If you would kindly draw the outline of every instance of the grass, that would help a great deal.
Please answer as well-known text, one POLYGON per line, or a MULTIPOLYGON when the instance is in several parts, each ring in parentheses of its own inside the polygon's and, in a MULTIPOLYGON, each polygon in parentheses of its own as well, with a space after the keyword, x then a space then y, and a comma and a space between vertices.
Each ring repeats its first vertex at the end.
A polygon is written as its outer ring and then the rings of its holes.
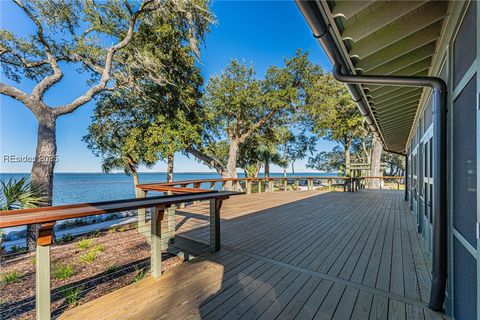
POLYGON ((116 265, 108 265, 106 268, 105 273, 108 274, 112 274, 119 270, 119 267, 116 265))
POLYGON ((95 260, 97 256, 97 252, 93 250, 87 253, 86 253, 82 256, 80 258, 81 261, 87 263, 91 263, 95 260))
POLYGON ((6 285, 13 283, 20 282, 21 278, 20 274, 16 271, 15 270, 13 271, 5 272, 2 277, 2 282, 5 286, 6 285))
POLYGON ((74 238, 74 236, 70 233, 68 233, 63 235, 60 241, 60 243, 66 243, 71 242, 74 238))
POLYGON ((91 246, 92 242, 92 240, 90 239, 82 239, 77 243, 77 247, 81 250, 85 250, 89 248, 91 246))
POLYGON ((150 269, 146 268, 138 269, 135 265, 135 274, 131 281, 131 283, 135 283, 141 280, 146 277, 147 274, 149 270, 150 269))
POLYGON ((62 294, 65 299, 65 301, 68 305, 77 304, 80 298, 80 295, 83 289, 83 288, 81 285, 80 287, 70 288, 65 290, 62 294))
POLYGON ((101 253, 104 252, 105 248, 103 244, 98 244, 100 245, 97 245, 91 250, 97 253, 101 253))
POLYGON ((63 280, 67 279, 71 277, 75 274, 75 270, 73 265, 67 264, 57 264, 54 268, 53 273, 54 277, 59 280, 63 280))
POLYGON ((21 252, 26 251, 26 248, 22 246, 19 246, 15 245, 11 247, 11 252, 13 253, 17 253, 21 252))

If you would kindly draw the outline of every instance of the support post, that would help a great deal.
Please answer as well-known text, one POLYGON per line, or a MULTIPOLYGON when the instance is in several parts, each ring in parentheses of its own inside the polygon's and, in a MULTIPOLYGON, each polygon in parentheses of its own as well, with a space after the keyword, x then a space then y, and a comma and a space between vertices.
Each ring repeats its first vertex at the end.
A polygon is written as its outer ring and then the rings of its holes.
POLYGON ((272 179, 270 179, 268 180, 269 192, 273 192, 274 190, 274 184, 272 179))
POLYGON ((407 201, 408 201, 408 191, 409 193, 408 184, 408 172, 409 168, 408 164, 409 160, 408 155, 407 153, 405 156, 405 190, 404 200, 407 201))
POLYGON ((332 190, 332 180, 330 177, 328 180, 328 191, 331 192, 332 190))
POLYGON ((261 193, 262 191, 262 181, 260 178, 258 181, 258 193, 261 193))
POLYGON ((299 189, 299 180, 298 177, 295 181, 296 185, 296 189, 294 189, 298 191, 299 189))
POLYGON ((153 208, 151 223, 151 271, 152 277, 157 278, 161 276, 162 270, 162 231, 161 233, 162 225, 162 221, 166 207, 160 206, 153 208))
POLYGON ((252 188, 251 182, 252 181, 248 180, 246 182, 246 192, 247 194, 251 194, 251 186, 252 188))
POLYGON ((36 253, 36 319, 41 320, 47 320, 51 319, 51 283, 50 279, 51 261, 51 255, 52 233, 55 223, 49 223, 45 224, 42 224, 38 230, 36 253))
POLYGON ((307 181, 307 188, 309 191, 313 190, 313 182, 311 178, 308 178, 307 181))
POLYGON ((218 199, 211 199, 210 202, 210 246, 211 252, 216 252, 220 250, 220 211, 223 201, 224 200, 218 199))
POLYGON ((287 191, 288 183, 288 179, 285 178, 283 181, 284 187, 284 191, 287 191))

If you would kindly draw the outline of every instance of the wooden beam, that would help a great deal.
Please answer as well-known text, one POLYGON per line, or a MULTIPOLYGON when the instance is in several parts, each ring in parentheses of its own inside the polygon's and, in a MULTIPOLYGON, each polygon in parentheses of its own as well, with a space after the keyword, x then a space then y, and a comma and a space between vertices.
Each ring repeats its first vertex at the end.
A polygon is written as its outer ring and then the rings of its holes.
POLYGON ((434 43, 440 36, 442 25, 441 20, 415 33, 410 35, 403 39, 363 59, 359 60, 355 63, 355 69, 367 72, 374 68, 400 57, 412 51, 430 43, 434 43))
POLYGON ((396 59, 384 64, 374 68, 368 71, 367 74, 380 75, 389 74, 394 72, 430 57, 434 55, 436 47, 434 41, 425 46, 410 52, 396 59))
POLYGON ((162 231, 161 233, 162 225, 162 221, 164 214, 165 210, 165 206, 156 206, 152 212, 151 225, 151 271, 152 277, 157 278, 161 276, 162 272, 162 231))
POLYGON ((403 97, 408 96, 415 94, 421 94, 423 90, 422 88, 410 87, 406 87, 404 88, 400 88, 395 92, 391 93, 390 95, 381 97, 379 98, 373 97, 375 104, 380 105, 384 103, 388 103, 392 101, 393 100, 394 101, 398 99, 402 99, 403 97))
POLYGON ((427 27, 444 18, 446 14, 448 5, 447 1, 432 1, 419 8, 419 10, 408 15, 402 19, 364 38, 353 45, 352 49, 349 53, 350 57, 355 57, 359 59, 363 59, 395 43, 420 30, 427 27))
POLYGON ((422 93, 414 95, 407 96, 403 98, 396 101, 392 101, 389 103, 379 104, 375 104, 375 108, 380 114, 385 112, 389 112, 390 110, 395 109, 398 107, 415 103, 417 106, 420 100, 421 94, 422 93))
POLYGON ((358 13, 367 8, 376 1, 369 1, 359 0, 357 1, 336 1, 332 13, 333 17, 342 17, 348 20, 354 16, 358 13))
POLYGON ((349 20, 344 23, 345 28, 341 35, 344 40, 351 40, 356 42, 375 32, 401 18, 405 15, 425 4, 425 1, 391 1, 385 3, 381 6, 374 8, 374 10, 365 12, 358 15, 358 23, 355 19, 349 20), (349 21, 354 21, 353 23, 349 21))

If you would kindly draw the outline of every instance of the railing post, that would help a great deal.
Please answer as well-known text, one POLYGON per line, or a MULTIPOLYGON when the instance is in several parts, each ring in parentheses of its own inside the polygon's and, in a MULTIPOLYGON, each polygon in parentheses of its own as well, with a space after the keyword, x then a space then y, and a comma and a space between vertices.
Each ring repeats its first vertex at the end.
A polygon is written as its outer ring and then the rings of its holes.
MULTIPOLYGON (((144 236, 148 238, 149 236, 147 228, 146 219, 146 210, 147 209, 143 208, 141 209, 137 209, 137 230, 139 234, 143 234, 144 236)), ((147 195, 147 191, 145 191, 139 188, 135 188, 135 194, 136 198, 145 198, 147 195)))
POLYGON ((210 248, 211 252, 216 252, 220 250, 220 211, 223 201, 219 199, 211 199, 210 202, 210 248))
POLYGON ((268 179, 268 182, 269 192, 273 192, 274 190, 274 184, 272 179, 268 179))
POLYGON ((286 177, 283 181, 284 187, 284 191, 287 191, 288 184, 288 180, 286 177))
POLYGON ((312 178, 308 178, 307 181, 307 189, 310 191, 314 190, 313 189, 313 182, 312 178))
POLYGON ((295 181, 296 185, 296 189, 294 190, 298 191, 299 189, 299 183, 300 179, 296 178, 295 181))
POLYGON ((47 320, 51 319, 51 279, 50 275, 51 265, 51 255, 52 231, 55 223, 50 223, 46 224, 42 224, 38 232, 36 251, 36 319, 43 320, 47 320))
POLYGON ((235 185, 235 191, 240 191, 241 189, 240 180, 236 180, 235 185))
POLYGON ((161 206, 157 206, 153 208, 151 223, 151 273, 154 278, 160 277, 162 272, 162 233, 161 231, 162 227, 162 221, 165 211, 165 207, 161 206))
POLYGON ((261 193, 262 191, 262 181, 260 178, 258 181, 258 193, 261 193))
POLYGON ((328 191, 331 192, 332 190, 332 180, 330 177, 328 180, 328 191))
POLYGON ((251 194, 251 188, 252 184, 251 186, 251 182, 252 181, 248 180, 246 182, 246 192, 247 194, 251 194))

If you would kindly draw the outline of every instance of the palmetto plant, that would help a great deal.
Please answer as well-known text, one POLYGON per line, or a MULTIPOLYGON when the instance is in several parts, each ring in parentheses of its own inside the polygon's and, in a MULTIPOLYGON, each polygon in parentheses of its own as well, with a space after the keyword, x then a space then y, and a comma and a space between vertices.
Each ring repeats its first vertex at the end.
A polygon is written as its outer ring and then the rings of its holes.
POLYGON ((0 210, 10 210, 28 208, 34 208, 40 206, 45 200, 35 188, 33 188, 30 182, 25 176, 17 180, 12 178, 7 181, 0 181, 1 185, 0 202, 0 210))
MULTIPOLYGON (((0 200, 0 210, 12 210, 26 208, 32 208, 37 207, 43 204, 46 199, 42 196, 40 192, 33 188, 30 182, 26 177, 23 177, 19 179, 14 179, 12 178, 7 181, 0 180, 1 185, 0 200)), ((0 243, 2 233, 0 228, 0 243)), ((2 250, 0 245, 0 252, 2 250)))

